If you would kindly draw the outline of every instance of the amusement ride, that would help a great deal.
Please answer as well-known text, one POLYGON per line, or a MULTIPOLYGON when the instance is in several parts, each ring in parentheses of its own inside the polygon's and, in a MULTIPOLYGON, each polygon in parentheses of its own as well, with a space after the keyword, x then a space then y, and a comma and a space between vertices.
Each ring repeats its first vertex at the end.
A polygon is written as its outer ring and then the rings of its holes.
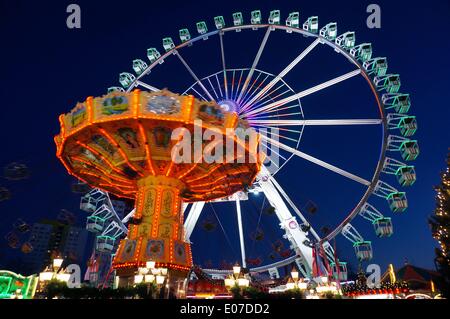
MULTIPOLYGON (((93 214, 88 219, 87 228, 97 233, 97 250, 113 255, 112 268, 122 283, 127 283, 150 260, 156 262, 156 266, 168 269, 169 276, 174 283, 186 280, 193 265, 190 238, 206 203, 235 202, 242 265, 251 274, 273 272, 280 268, 294 263, 303 278, 313 280, 323 273, 336 280, 347 281, 347 266, 336 254, 331 241, 340 234, 352 242, 358 261, 367 261, 373 258, 372 243, 364 238, 351 222, 359 216, 371 223, 378 237, 390 237, 393 233, 393 222, 369 202, 374 197, 384 198, 393 214, 403 213, 408 207, 407 194, 383 180, 389 175, 394 176, 401 187, 412 186, 416 180, 415 167, 408 164, 419 156, 418 142, 412 138, 417 129, 416 117, 408 115, 411 103, 409 94, 400 92, 401 82, 398 74, 388 72, 388 60, 384 57, 375 57, 371 43, 357 44, 354 32, 338 33, 337 23, 332 22, 320 27, 318 16, 310 17, 301 25, 299 12, 291 12, 283 22, 279 9, 273 10, 265 20, 260 10, 254 10, 246 20, 241 12, 234 13, 228 22, 223 16, 214 17, 212 27, 204 21, 197 22, 193 33, 186 28, 179 30, 179 45, 169 36, 162 40, 163 53, 153 46, 147 50, 148 62, 138 58, 131 63, 134 73, 120 73, 119 81, 122 87, 110 87, 106 96, 89 97, 70 112, 60 117, 61 133, 55 137, 57 155, 69 173, 95 189, 85 195, 81 203, 82 209, 93 214), (288 162, 300 158, 362 185, 367 189, 355 206, 340 223, 321 237, 292 199, 291 191, 282 187, 276 177, 288 162), (356 175, 301 150, 302 133, 310 126, 379 126, 383 133, 379 144, 373 147, 381 150, 377 164, 369 178, 356 175), (294 255, 277 263, 251 268, 247 267, 241 203, 257 192, 263 194, 272 208, 294 255), (373 99, 368 105, 376 105, 378 117, 370 119, 337 119, 315 120, 305 118, 301 102, 303 98, 355 77, 362 77, 372 93, 373 99), (237 147, 243 147, 246 159, 254 158, 254 162, 207 164, 202 156, 191 163, 176 163, 170 155, 177 142, 171 138, 173 131, 179 130, 191 133, 200 126, 201 131, 212 130, 237 147), (352 71, 302 91, 296 92, 285 79, 311 52, 322 49, 340 55, 342 62, 352 65, 352 71), (260 69, 260 61, 269 39, 283 33, 308 43, 306 49, 299 52, 296 58, 276 75, 260 69), (263 37, 250 66, 246 68, 229 68, 226 57, 226 33, 264 32, 263 37), (198 77, 202 70, 192 68, 183 56, 184 50, 215 39, 222 68, 215 73, 198 77), (180 95, 174 94, 152 82, 152 71, 175 60, 181 63, 193 80, 180 95), (118 217, 107 193, 134 200, 136 207, 123 218, 118 217), (256 136, 258 147, 249 147, 249 139, 242 139, 228 132, 244 127, 256 136)), ((229 276, 233 270, 202 269, 210 276, 229 276)))

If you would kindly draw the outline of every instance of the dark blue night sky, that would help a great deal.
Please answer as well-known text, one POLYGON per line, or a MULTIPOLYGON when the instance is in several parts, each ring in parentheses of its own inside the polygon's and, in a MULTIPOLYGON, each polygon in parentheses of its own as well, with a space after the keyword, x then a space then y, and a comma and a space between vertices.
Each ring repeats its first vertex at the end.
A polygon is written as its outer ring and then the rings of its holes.
MULTIPOLYGON (((415 163, 419 181, 407 191, 410 208, 405 214, 391 214, 385 201, 371 198, 371 203, 386 215, 393 218, 395 233, 390 239, 377 239, 370 224, 360 218, 353 223, 366 239, 374 241, 374 263, 379 263, 383 269, 391 262, 400 267, 406 259, 417 266, 433 268, 434 245, 427 221, 435 206, 433 186, 439 183, 439 174, 444 168, 450 141, 449 118, 450 83, 449 74, 450 69, 448 31, 450 27, 450 1, 411 2, 407 1, 377 1, 382 7, 382 29, 367 29, 366 22, 368 1, 202 1, 178 3, 171 1, 76 1, 40 2, 20 1, 0 1, 1 73, 0 97, 2 106, 0 131, 2 138, 0 167, 12 162, 23 162, 33 171, 30 179, 17 182, 0 179, 0 185, 11 190, 12 200, 0 202, 0 265, 6 265, 17 253, 8 248, 3 238, 15 220, 20 217, 31 223, 47 218, 54 218, 63 207, 77 214, 79 224, 84 225, 86 215, 78 209, 79 195, 71 193, 70 185, 73 181, 56 158, 53 137, 59 132, 58 116, 89 96, 103 95, 109 86, 118 85, 118 74, 125 71, 131 72, 131 61, 136 58, 146 59, 146 49, 155 46, 162 50, 162 37, 170 36, 178 42, 178 30, 187 27, 195 35, 195 22, 205 19, 212 30, 214 16, 223 15, 230 25, 232 12, 242 11, 247 21, 251 10, 261 9, 266 20, 271 9, 281 9, 283 22, 289 12, 300 11, 301 21, 312 15, 319 15, 321 26, 329 22, 337 22, 339 32, 356 31, 357 43, 372 42, 375 56, 388 56, 390 72, 401 74, 402 92, 411 94, 413 104, 410 113, 417 116, 419 127, 416 137, 420 143, 421 155, 415 163), (66 6, 72 2, 78 3, 82 10, 82 30, 71 30, 66 27, 66 6)), ((357 203, 365 190, 362 186, 295 157, 276 178, 301 209, 311 200, 319 206, 316 215, 305 213, 315 228, 336 226, 357 203)), ((300 145, 301 150, 369 179, 379 157, 381 130, 377 127, 354 128, 344 127, 307 128, 300 145)), ((301 100, 308 119, 349 118, 369 118, 377 116, 375 104, 367 86, 361 78, 356 78, 301 100)), ((217 224, 216 231, 209 233, 198 227, 192 236, 194 256, 197 263, 218 267, 223 259, 233 263, 240 258, 235 210, 232 205, 222 204, 205 210, 198 226, 211 219, 217 224), (214 214, 216 214, 225 230, 225 236, 214 214)), ((297 92, 350 71, 352 67, 346 59, 327 48, 320 48, 299 64, 285 79, 297 92)), ((275 217, 262 215, 261 226, 266 238, 261 242, 253 242, 250 235, 255 232, 263 202, 262 197, 254 197, 243 206, 248 258, 263 258, 264 263, 270 263, 271 245, 282 237, 275 217)), ((277 74, 309 44, 311 40, 278 32, 270 38, 258 68, 277 74)), ((247 31, 247 37, 236 34, 224 36, 229 68, 250 67, 264 32, 247 31)), ((200 77, 220 71, 219 39, 215 38, 187 49, 183 55, 200 77)), ((168 60, 145 80, 158 87, 167 87, 175 93, 185 89, 194 82, 177 59, 168 60)), ((350 243, 339 235, 336 243, 341 257, 356 266, 356 260, 350 243)), ((397 187, 396 179, 383 175, 382 179, 397 187)))

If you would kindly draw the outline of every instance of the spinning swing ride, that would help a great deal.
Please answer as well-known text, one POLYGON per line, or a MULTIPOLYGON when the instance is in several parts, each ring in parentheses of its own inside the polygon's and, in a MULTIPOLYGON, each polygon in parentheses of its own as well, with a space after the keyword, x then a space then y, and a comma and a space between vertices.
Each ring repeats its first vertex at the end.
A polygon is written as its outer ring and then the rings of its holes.
MULTIPOLYGON (((147 50, 148 63, 141 59, 133 60, 132 67, 136 75, 126 72, 120 74, 119 81, 122 87, 110 87, 106 96, 86 99, 68 114, 60 116, 61 132, 55 139, 58 156, 69 172, 90 185, 123 197, 136 198, 136 209, 132 213, 134 222, 121 232, 128 236, 120 242, 113 264, 118 274, 130 275, 149 258, 182 278, 191 267, 190 237, 207 201, 215 204, 225 201, 235 202, 243 268, 247 267, 241 206, 254 193, 263 193, 274 211, 295 255, 277 263, 250 269, 250 273, 263 273, 294 263, 305 278, 315 278, 319 262, 330 276, 346 280, 346 264, 338 259, 330 242, 340 234, 352 242, 358 261, 369 261, 373 256, 372 243, 364 238, 351 223, 358 215, 372 223, 377 237, 390 237, 393 233, 392 217, 386 217, 368 201, 373 197, 385 198, 392 213, 403 213, 408 207, 406 193, 380 179, 390 175, 394 176, 402 187, 412 186, 416 180, 415 167, 406 163, 415 160, 419 154, 418 142, 412 138, 417 129, 417 119, 408 114, 411 105, 410 96, 400 92, 401 80, 398 74, 388 73, 387 57, 374 57, 371 43, 356 44, 355 32, 346 32, 339 35, 336 23, 328 23, 320 29, 318 16, 310 17, 301 25, 299 12, 290 13, 283 26, 279 9, 271 11, 267 23, 259 10, 251 11, 249 25, 240 11, 232 14, 231 25, 227 25, 223 16, 214 17, 214 28, 210 31, 205 20, 197 23, 195 37, 187 28, 179 30, 180 44, 176 45, 170 36, 163 39, 163 54, 153 47, 147 50), (364 186, 366 191, 355 207, 337 226, 321 238, 274 176, 292 160, 298 157, 364 186), (174 143, 170 139, 171 132, 180 126, 192 131, 195 119, 203 119, 203 128, 220 131, 226 140, 225 128, 250 127, 256 133, 267 157, 264 163, 212 166, 208 164, 179 165, 170 160, 169 151, 174 143), (379 146, 381 150, 377 165, 369 178, 359 176, 299 150, 302 133, 310 126, 379 126, 383 133, 379 146), (378 116, 372 119, 342 119, 310 120, 305 118, 301 102, 303 98, 360 75, 373 94, 378 116), (309 53, 320 48, 338 53, 354 70, 297 93, 284 79, 309 53), (259 64, 269 38, 285 32, 299 40, 308 42, 308 46, 277 75, 261 70, 259 64), (249 68, 229 68, 226 58, 225 35, 231 32, 265 32, 249 68), (200 78, 201 70, 192 68, 183 56, 184 48, 217 38, 222 69, 200 78), (178 96, 148 83, 154 69, 178 59, 194 81, 186 84, 186 90, 178 96), (403 160, 391 158, 396 152, 403 160), (183 224, 183 213, 188 214, 183 224)), ((219 275, 227 272, 212 269, 204 271, 211 275, 219 275)), ((247 149, 247 155, 260 157, 257 149, 247 149)), ((113 238, 109 247, 111 251, 118 238, 113 238)))

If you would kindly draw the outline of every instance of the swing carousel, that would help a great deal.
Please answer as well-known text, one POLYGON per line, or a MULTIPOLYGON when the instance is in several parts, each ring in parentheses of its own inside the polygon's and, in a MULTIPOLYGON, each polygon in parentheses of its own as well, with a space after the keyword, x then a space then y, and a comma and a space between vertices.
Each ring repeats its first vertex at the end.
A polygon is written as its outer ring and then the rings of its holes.
POLYGON ((171 278, 185 279, 192 266, 192 257, 190 245, 185 239, 183 223, 183 203, 190 203, 210 201, 225 197, 245 189, 252 184, 260 170, 262 157, 259 153, 259 135, 243 120, 238 118, 236 113, 226 111, 214 102, 202 102, 191 96, 180 96, 165 90, 151 93, 136 90, 130 93, 114 92, 99 98, 90 97, 83 103, 79 103, 70 113, 60 116, 61 133, 54 138, 57 146, 57 155, 69 173, 91 186, 121 197, 135 199, 136 205, 133 223, 129 225, 127 238, 122 240, 113 261, 113 267, 120 278, 129 281, 140 267, 144 267, 148 261, 156 262, 156 267, 167 268, 171 278), (228 158, 217 158, 218 150, 223 150, 226 144, 227 150, 221 153, 228 158), (203 136, 208 134, 216 136, 213 141, 203 140, 203 136), (245 129, 245 136, 237 135, 237 128, 245 129), (186 146, 194 146, 192 150, 180 147, 180 141, 186 146), (194 147, 200 146, 201 153, 194 147))

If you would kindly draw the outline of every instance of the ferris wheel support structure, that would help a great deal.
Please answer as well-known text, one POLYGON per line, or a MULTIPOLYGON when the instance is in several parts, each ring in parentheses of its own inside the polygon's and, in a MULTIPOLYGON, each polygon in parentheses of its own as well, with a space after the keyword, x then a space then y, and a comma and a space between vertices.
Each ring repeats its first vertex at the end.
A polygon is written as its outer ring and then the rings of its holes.
POLYGON ((258 181, 258 183, 270 204, 275 208, 275 212, 280 222, 280 226, 285 232, 285 236, 291 244, 291 247, 299 258, 305 272, 310 276, 312 271, 313 257, 312 248, 305 244, 309 242, 309 240, 306 233, 302 231, 300 226, 295 217, 292 215, 282 197, 279 193, 268 170, 263 165, 258 181))
POLYGON ((185 239, 187 242, 191 242, 190 238, 195 227, 197 223, 203 209, 205 205, 205 202, 195 202, 197 203, 193 203, 189 211, 189 213, 184 224, 185 232, 185 239))
POLYGON ((237 217, 239 234, 240 246, 241 251, 242 267, 247 268, 246 256, 245 247, 244 235, 242 219, 240 200, 238 196, 235 196, 236 208, 237 217))

